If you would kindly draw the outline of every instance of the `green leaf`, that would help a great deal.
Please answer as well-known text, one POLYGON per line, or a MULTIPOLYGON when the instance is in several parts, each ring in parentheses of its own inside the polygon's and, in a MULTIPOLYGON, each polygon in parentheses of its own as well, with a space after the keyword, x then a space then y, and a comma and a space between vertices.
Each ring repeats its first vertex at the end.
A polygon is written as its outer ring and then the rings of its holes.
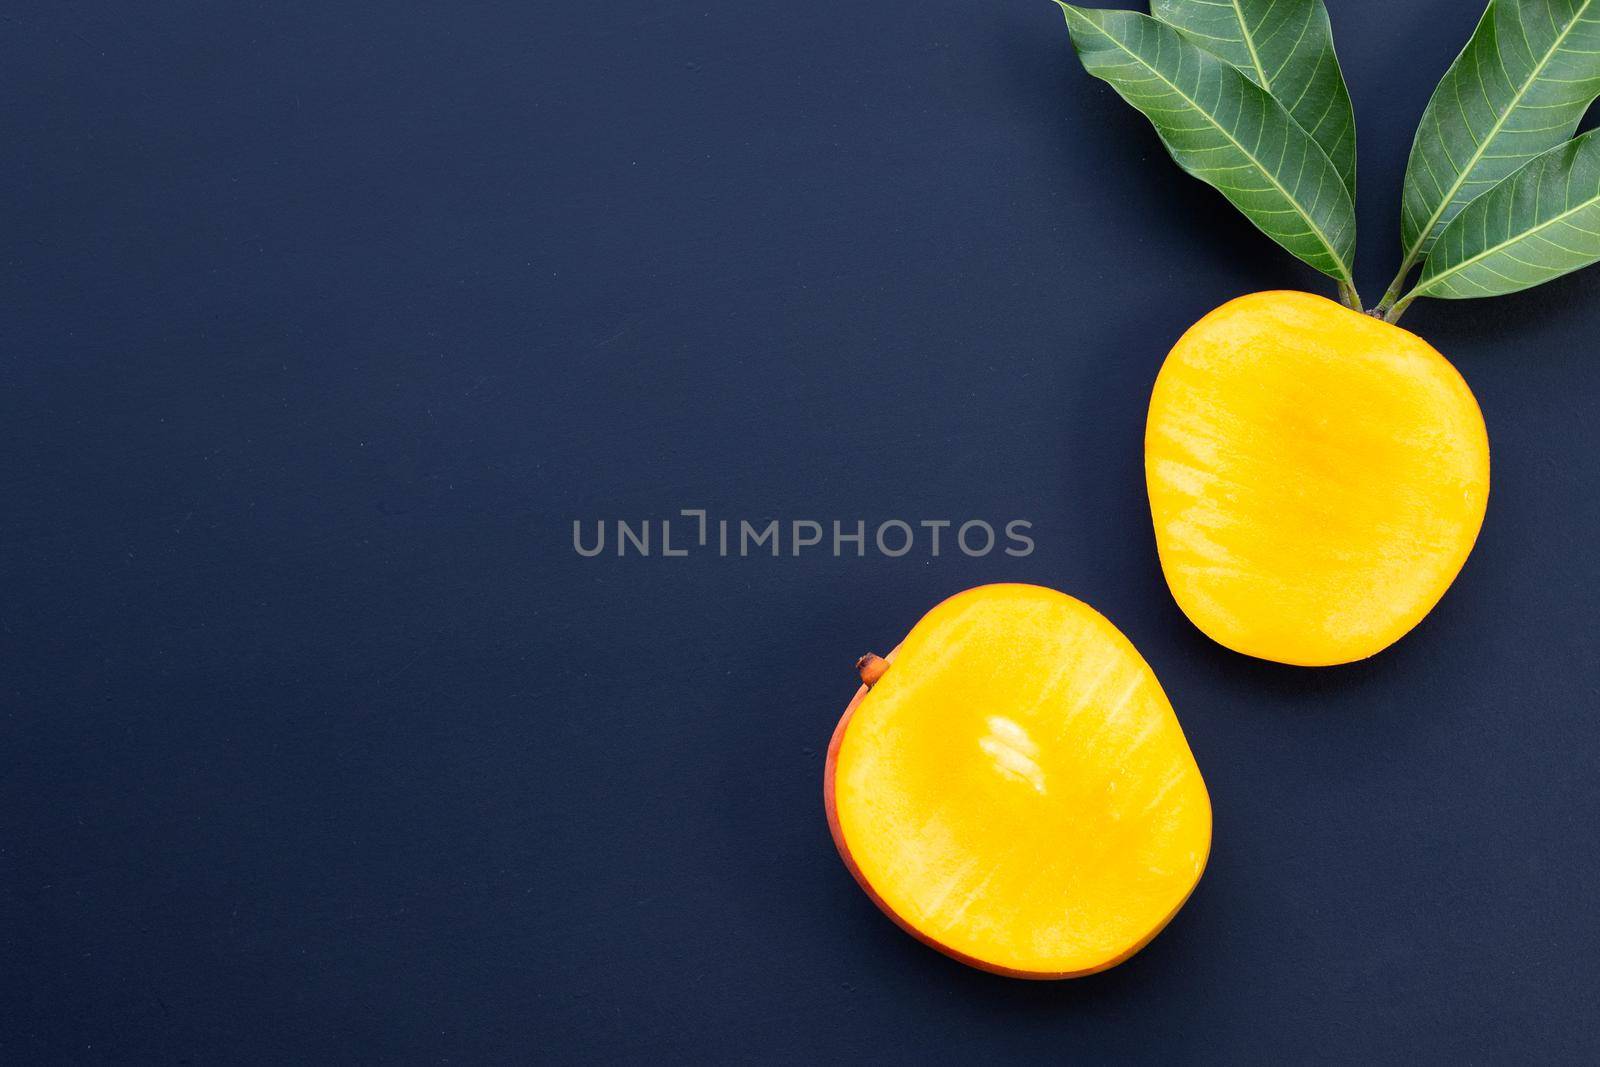
POLYGON ((1402 205, 1403 266, 1396 285, 1419 259, 1428 254, 1446 227, 1468 203, 1535 156, 1571 138, 1585 110, 1600 94, 1600 0, 1492 0, 1468 44, 1446 73, 1423 114, 1408 163, 1402 205))
POLYGON ((1310 265, 1350 287, 1355 240, 1355 213, 1349 192, 1325 152, 1269 93, 1234 68, 1161 21, 1132 11, 1085 9, 1061 3, 1077 54, 1091 74, 1108 82, 1126 101, 1149 118, 1166 148, 1182 169, 1217 189, 1268 236, 1310 265))
POLYGON ((1340 174, 1351 197, 1355 197, 1356 148, 1355 125, 1351 100, 1334 48, 1331 27, 1323 0, 1151 0, 1152 14, 1235 67, 1272 94, 1323 149, 1340 174))
POLYGON ((1499 295, 1529 288, 1600 260, 1600 142, 1595 131, 1550 149, 1468 204, 1440 234, 1417 286, 1403 303, 1420 296, 1454 299, 1499 295))

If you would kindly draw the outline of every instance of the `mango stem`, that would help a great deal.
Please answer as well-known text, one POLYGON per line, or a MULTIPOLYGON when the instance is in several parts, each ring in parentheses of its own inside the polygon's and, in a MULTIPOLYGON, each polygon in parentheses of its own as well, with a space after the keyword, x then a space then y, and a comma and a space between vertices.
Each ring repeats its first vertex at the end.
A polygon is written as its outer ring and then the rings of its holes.
POLYGON ((881 657, 873 653, 869 653, 857 659, 856 669, 862 683, 869 689, 875 685, 889 668, 889 662, 881 657))

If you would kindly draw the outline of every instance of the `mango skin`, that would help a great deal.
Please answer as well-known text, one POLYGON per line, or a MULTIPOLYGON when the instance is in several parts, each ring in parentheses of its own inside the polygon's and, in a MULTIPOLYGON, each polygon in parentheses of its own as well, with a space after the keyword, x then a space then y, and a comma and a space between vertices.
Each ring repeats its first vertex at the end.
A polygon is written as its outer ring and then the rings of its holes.
POLYGON ((1184 614, 1212 639, 1242 654, 1289 664, 1319 666, 1360 660, 1382 650, 1412 629, 1437 603, 1465 563, 1481 528, 1489 493, 1489 446, 1480 408, 1461 375, 1431 346, 1410 332, 1311 294, 1275 290, 1241 297, 1209 313, 1179 339, 1161 369, 1152 395, 1145 439, 1145 470, 1158 551, 1167 583, 1184 614))

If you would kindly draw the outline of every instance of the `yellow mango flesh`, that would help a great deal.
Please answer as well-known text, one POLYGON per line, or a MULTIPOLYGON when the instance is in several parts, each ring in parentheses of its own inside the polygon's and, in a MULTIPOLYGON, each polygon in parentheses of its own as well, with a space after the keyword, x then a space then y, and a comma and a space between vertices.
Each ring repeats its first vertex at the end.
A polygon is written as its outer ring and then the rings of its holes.
POLYGON ((1207 791, 1172 708, 1150 668, 1126 638, 1095 610, 1059 592, 1029 585, 991 585, 958 594, 927 613, 899 647, 886 674, 858 704, 842 728, 833 773, 833 811, 842 851, 881 906, 925 941, 978 966, 1026 977, 1066 977, 1102 969, 1132 955, 1164 926, 1196 886, 1210 850, 1211 812, 1207 791))
POLYGON ((1181 609, 1206 635, 1240 653, 1291 664, 1328 665, 1369 657, 1407 633, 1436 604, 1465 562, 1482 524, 1489 490, 1489 449, 1481 412, 1465 381, 1437 351, 1407 331, 1310 294, 1267 291, 1235 300, 1206 315, 1177 342, 1160 372, 1151 401, 1145 443, 1146 476, 1159 554, 1168 585, 1181 609))

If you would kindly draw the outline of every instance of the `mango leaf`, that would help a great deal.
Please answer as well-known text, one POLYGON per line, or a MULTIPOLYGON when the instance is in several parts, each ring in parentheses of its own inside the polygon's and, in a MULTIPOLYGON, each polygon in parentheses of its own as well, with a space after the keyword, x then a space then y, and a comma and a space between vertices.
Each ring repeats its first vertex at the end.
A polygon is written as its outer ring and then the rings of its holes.
POLYGON ((1317 141, 1334 164, 1353 200, 1356 194, 1356 139, 1352 103, 1334 48, 1331 27, 1323 0, 1151 0, 1152 14, 1235 67, 1281 102, 1300 126, 1317 141))
POLYGON ((1417 286, 1395 309, 1396 316, 1417 295, 1453 299, 1498 295, 1523 290, 1600 260, 1600 140, 1596 130, 1539 155, 1458 213, 1437 239, 1417 286))
POLYGON ((1108 82, 1126 101, 1150 119, 1165 147, 1183 170, 1217 189, 1263 232, 1305 262, 1352 288, 1351 266, 1355 243, 1354 204, 1335 166, 1322 149, 1266 90, 1173 28, 1149 16, 1130 11, 1085 9, 1062 3, 1062 7, 1077 53, 1090 74, 1108 82))
POLYGON ((1471 39, 1444 76, 1423 114, 1408 163, 1402 206, 1403 265, 1392 294, 1415 263, 1427 254, 1445 229, 1465 206, 1533 157, 1571 138, 1585 110, 1600 94, 1600 0, 1491 0, 1471 39))

